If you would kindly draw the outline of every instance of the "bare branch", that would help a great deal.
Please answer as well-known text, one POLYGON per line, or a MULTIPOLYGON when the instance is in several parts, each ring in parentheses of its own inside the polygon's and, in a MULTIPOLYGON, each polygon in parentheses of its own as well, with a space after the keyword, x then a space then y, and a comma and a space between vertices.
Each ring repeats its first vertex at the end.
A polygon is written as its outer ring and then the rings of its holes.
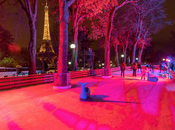
POLYGON ((6 0, 2 0, 4 1, 0 2, 0 6, 1 5, 5 2, 6 2, 6 0))
POLYGON ((83 14, 85 15, 81 15, 77 20, 77 26, 79 24, 80 20, 88 15, 89 14, 83 14))
POLYGON ((71 0, 67 1, 67 3, 68 7, 72 5, 71 4, 76 0, 71 0))
MULTIPOLYGON (((32 15, 31 7, 30 0, 27 0, 26 5, 26 7, 27 7, 29 12, 28 12, 30 15, 31 17, 32 15)), ((26 1, 26 0, 25 0, 25 1, 26 1)))
POLYGON ((26 8, 22 2, 21 0, 18 0, 21 5, 23 9, 26 13, 28 16, 28 12, 26 8))
POLYGON ((34 9, 33 13, 35 16, 36 19, 37 11, 37 7, 38 3, 37 5, 38 1, 39 0, 35 0, 34 3, 34 9))

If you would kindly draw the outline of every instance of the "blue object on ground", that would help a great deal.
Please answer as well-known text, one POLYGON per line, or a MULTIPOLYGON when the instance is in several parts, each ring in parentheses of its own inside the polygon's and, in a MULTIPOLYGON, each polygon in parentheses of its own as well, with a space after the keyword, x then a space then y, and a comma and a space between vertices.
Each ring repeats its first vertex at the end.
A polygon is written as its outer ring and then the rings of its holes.
POLYGON ((157 82, 158 80, 158 78, 156 77, 150 77, 148 72, 148 76, 147 80, 153 82, 157 82))
POLYGON ((83 83, 79 82, 79 84, 80 84, 82 88, 81 87, 80 99, 87 99, 86 90, 85 89, 85 85, 88 83, 83 83))

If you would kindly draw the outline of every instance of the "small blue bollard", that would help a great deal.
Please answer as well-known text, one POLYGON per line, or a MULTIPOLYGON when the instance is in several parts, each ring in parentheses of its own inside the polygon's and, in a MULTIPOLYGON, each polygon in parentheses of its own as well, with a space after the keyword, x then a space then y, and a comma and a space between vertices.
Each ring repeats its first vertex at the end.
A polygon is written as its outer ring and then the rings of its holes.
POLYGON ((90 92, 89 88, 86 87, 85 89, 85 85, 88 83, 83 83, 79 82, 79 83, 81 86, 82 87, 80 95, 80 99, 86 100, 90 95, 90 92))

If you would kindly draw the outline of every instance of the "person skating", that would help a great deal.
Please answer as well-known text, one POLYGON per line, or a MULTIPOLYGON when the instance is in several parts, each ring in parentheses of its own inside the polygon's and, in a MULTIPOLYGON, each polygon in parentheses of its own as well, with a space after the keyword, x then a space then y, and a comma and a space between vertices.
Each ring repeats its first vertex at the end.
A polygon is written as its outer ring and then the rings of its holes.
POLYGON ((149 66, 150 68, 150 72, 152 68, 152 66, 151 62, 149 66))
POLYGON ((124 60, 120 66, 121 72, 121 77, 124 77, 125 73, 126 66, 124 60))
POLYGON ((135 61, 132 66, 133 72, 133 76, 137 77, 136 76, 137 65, 135 61))
POLYGON ((160 74, 162 69, 163 71, 163 66, 161 62, 160 64, 159 67, 160 68, 160 72, 159 72, 160 74))
POLYGON ((155 66, 153 64, 152 67, 152 73, 154 73, 155 66))
POLYGON ((137 66, 138 68, 138 73, 140 68, 140 72, 141 70, 141 63, 139 62, 137 66))
POLYGON ((141 73, 141 80, 143 78, 145 81, 145 77, 147 70, 147 68, 143 68, 143 69, 141 73))

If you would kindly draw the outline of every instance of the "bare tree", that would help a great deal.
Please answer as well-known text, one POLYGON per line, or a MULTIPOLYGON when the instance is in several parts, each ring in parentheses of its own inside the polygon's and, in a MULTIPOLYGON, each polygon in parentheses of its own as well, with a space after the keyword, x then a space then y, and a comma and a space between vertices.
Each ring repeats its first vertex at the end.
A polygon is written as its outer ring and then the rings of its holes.
POLYGON ((141 49, 139 52, 139 62, 141 62, 141 58, 143 50, 145 44, 148 44, 147 38, 151 38, 149 37, 154 33, 156 33, 162 29, 165 25, 170 24, 170 22, 169 20, 165 20, 166 16, 165 12, 164 14, 165 9, 164 8, 165 4, 165 0, 150 0, 144 1, 146 0, 140 0, 140 2, 138 2, 133 10, 134 14, 135 14, 132 18, 132 24, 136 29, 134 37, 134 41, 132 57, 132 63, 136 62, 135 61, 135 56, 137 45, 140 40, 141 39, 145 39, 141 41, 144 41, 140 49, 141 49))
POLYGON ((36 25, 35 25, 37 13, 38 0, 34 0, 34 3, 33 3, 29 0, 23 0, 25 1, 19 0, 18 0, 20 4, 22 7, 22 8, 25 12, 29 21, 30 33, 30 40, 28 48, 30 57, 29 60, 29 74, 36 74, 36 35, 37 37, 36 25), (32 3, 33 5, 33 10, 32 7, 32 3))

